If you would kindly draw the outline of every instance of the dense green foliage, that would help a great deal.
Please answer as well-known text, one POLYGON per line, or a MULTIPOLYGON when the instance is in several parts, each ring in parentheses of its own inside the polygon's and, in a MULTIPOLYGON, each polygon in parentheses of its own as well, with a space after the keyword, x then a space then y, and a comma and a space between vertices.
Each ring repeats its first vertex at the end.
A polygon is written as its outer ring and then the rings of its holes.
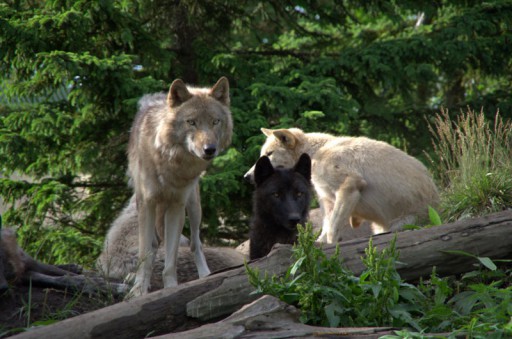
MULTIPOLYGON (((499 270, 489 258, 477 258, 487 266, 478 271, 467 273, 458 282, 448 278, 439 278, 434 271, 428 281, 422 281, 416 285, 409 284, 402 281, 396 269, 396 263, 399 259, 399 254, 395 248, 394 240, 381 253, 373 246, 371 238, 362 261, 366 268, 358 277, 341 264, 339 258, 339 247, 331 258, 327 258, 323 251, 314 244, 318 234, 314 235, 311 226, 307 224, 306 228, 299 227, 298 243, 293 248, 293 263, 283 277, 261 277, 259 272, 246 266, 250 282, 258 289, 254 292, 273 295, 288 303, 298 306, 301 311, 301 321, 308 324, 333 327, 342 327, 389 326, 408 329, 416 333, 429 333, 452 332, 451 338, 466 332, 472 338, 502 338, 512 335, 512 271, 499 270)), ((411 333, 403 330, 397 337, 413 337, 411 333)))
POLYGON ((490 113, 500 110, 502 118, 512 117, 512 99, 509 94, 512 77, 512 3, 508 1, 324 1, 182 0, 50 1, 5 0, 0 5, 0 170, 4 178, 17 173, 28 180, 0 179, 0 194, 7 203, 17 202, 16 207, 4 215, 6 225, 19 227, 23 247, 40 258, 57 263, 71 261, 90 265, 97 255, 108 226, 131 194, 127 186, 125 149, 138 98, 144 93, 166 90, 173 79, 179 77, 192 84, 211 85, 223 74, 230 78, 235 129, 233 147, 216 160, 201 182, 205 227, 203 234, 208 240, 246 237, 251 188, 242 182, 242 174, 256 161, 262 138, 260 127, 299 127, 306 130, 369 136, 390 142, 419 157, 432 150, 426 119, 432 121, 442 105, 455 114, 467 106, 490 113), (232 228, 220 227, 219 216, 232 228))

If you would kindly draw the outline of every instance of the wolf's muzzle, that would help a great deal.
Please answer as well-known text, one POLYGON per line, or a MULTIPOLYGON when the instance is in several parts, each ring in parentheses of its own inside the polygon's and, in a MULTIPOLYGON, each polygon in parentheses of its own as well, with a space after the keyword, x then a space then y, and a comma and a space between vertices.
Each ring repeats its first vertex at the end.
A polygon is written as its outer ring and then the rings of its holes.
POLYGON ((287 228, 291 230, 296 230, 297 228, 297 224, 301 223, 301 218, 299 215, 291 214, 288 218, 288 226, 287 228))
POLYGON ((246 182, 251 184, 255 184, 254 179, 254 165, 250 170, 245 173, 243 178, 246 182))
POLYGON ((214 157, 215 157, 217 150, 217 148, 215 144, 208 144, 203 146, 203 151, 204 153, 203 158, 208 160, 213 158, 214 157))

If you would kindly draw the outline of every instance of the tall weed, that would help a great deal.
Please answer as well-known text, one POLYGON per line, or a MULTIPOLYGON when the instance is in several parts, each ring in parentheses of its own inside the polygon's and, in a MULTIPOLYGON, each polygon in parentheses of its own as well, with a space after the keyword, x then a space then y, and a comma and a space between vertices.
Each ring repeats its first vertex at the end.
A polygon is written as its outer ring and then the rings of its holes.
POLYGON ((512 140, 512 122, 504 121, 497 112, 493 124, 486 120, 482 110, 479 114, 468 108, 467 112, 463 112, 452 122, 447 110, 441 110, 440 114, 436 115, 434 123, 428 127, 433 136, 434 156, 429 159, 437 165, 436 172, 443 189, 441 195, 441 208, 445 220, 449 221, 486 214, 502 210, 512 205, 512 140))

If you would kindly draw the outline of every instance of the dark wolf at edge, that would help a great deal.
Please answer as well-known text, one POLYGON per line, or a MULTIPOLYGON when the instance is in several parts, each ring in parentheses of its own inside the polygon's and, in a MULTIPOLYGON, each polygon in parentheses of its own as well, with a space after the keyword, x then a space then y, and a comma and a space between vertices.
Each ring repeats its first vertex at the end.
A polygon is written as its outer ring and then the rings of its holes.
POLYGON ((274 168, 267 156, 262 156, 255 165, 254 179, 256 186, 253 196, 253 213, 250 234, 250 259, 256 259, 267 255, 276 243, 287 244, 293 244, 297 237, 297 224, 304 225, 308 217, 311 194, 311 159, 307 154, 303 154, 292 169, 274 168))

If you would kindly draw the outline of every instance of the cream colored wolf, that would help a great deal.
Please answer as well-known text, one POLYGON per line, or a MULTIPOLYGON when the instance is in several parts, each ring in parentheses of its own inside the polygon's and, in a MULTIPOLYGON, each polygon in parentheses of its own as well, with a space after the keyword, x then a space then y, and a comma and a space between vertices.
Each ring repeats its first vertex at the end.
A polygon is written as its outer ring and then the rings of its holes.
MULTIPOLYGON (((340 241, 345 230, 351 227, 357 227, 365 220, 372 221, 373 225, 382 228, 378 232, 398 229, 406 223, 415 222, 417 218, 426 216, 429 205, 434 206, 439 202, 437 189, 429 172, 421 162, 389 144, 364 137, 338 137, 321 133, 305 133, 297 128, 273 130, 261 128, 262 132, 268 137, 261 150, 261 155, 268 155, 274 166, 292 167, 303 152, 309 154, 312 159, 312 182, 318 197, 323 216, 322 231, 318 240, 330 243, 340 241)), ((245 174, 248 179, 252 178, 254 167, 245 174)))
POLYGON ((154 224, 158 218, 163 218, 165 225, 164 229, 165 265, 163 272, 164 287, 177 286, 177 255, 180 237, 185 219, 185 208, 189 217, 191 232, 191 248, 195 256, 195 261, 200 278, 210 274, 202 249, 199 234, 201 211, 199 192, 199 176, 208 166, 211 160, 230 145, 233 125, 230 111, 229 84, 227 78, 223 77, 211 89, 187 87, 179 78, 172 83, 168 95, 158 94, 144 96, 139 103, 140 108, 137 114, 131 131, 128 149, 129 171, 135 192, 138 213, 139 235, 139 265, 131 295, 135 296, 147 293, 149 288, 153 262, 158 243, 154 224))
MULTIPOLYGON (((97 260, 97 267, 106 277, 123 280, 136 272, 138 264, 138 248, 139 244, 138 221, 135 197, 134 196, 113 223, 105 239, 103 250, 97 260)), ((203 249, 208 266, 215 271, 243 264, 246 257, 240 252, 232 248, 224 247, 204 247, 203 249)), ((179 284, 199 278, 194 262, 194 256, 188 247, 188 240, 181 235, 180 246, 178 252, 177 275, 179 284)), ((165 252, 164 246, 159 246, 156 254, 150 281, 150 291, 157 290, 163 288, 162 275, 164 266, 165 252)), ((157 222, 157 228, 163 227, 162 222, 157 222)), ((156 234, 161 234, 159 229, 156 234)))

